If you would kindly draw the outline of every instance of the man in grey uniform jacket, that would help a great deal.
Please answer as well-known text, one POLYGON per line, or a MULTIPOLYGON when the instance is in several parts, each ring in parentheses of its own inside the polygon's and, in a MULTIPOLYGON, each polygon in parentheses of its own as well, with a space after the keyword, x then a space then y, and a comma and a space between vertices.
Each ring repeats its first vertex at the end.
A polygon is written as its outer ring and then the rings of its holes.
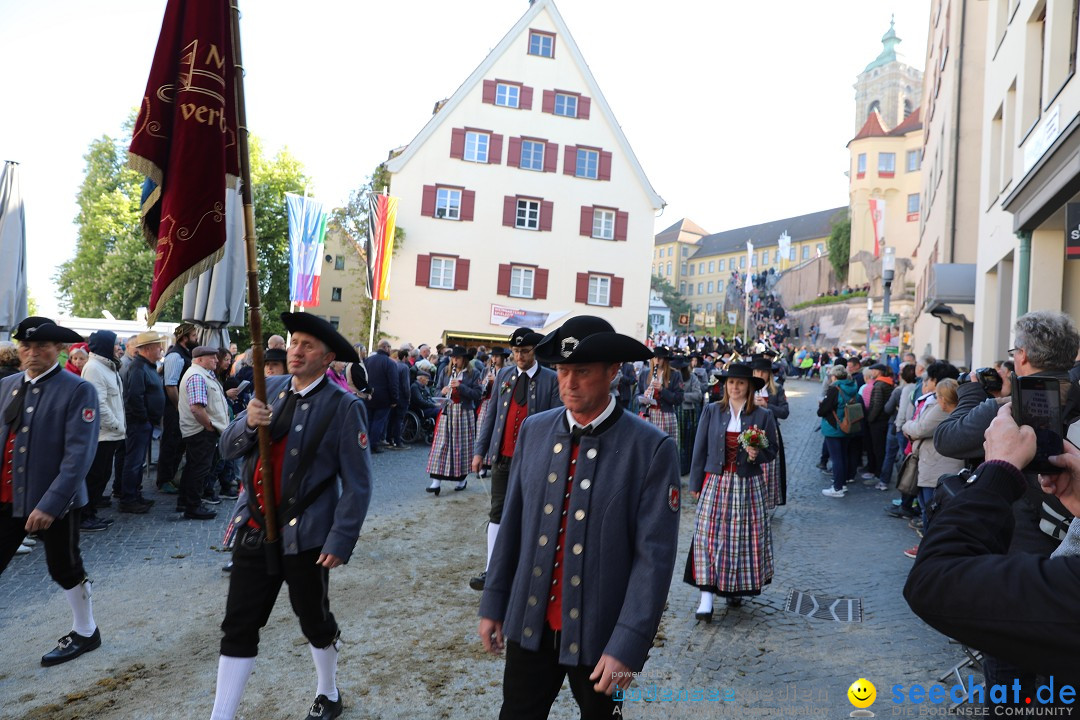
MULTIPOLYGON (((487 412, 477 432, 472 463, 472 472, 479 472, 486 458, 490 458, 492 464, 491 491, 487 545, 487 559, 489 564, 500 526, 511 463, 521 425, 528 416, 562 405, 556 375, 552 370, 541 367, 535 358, 535 345, 544 337, 528 328, 518 328, 508 340, 514 364, 504 368, 497 375, 493 392, 494 411, 487 412)), ((483 591, 487 570, 470 580, 470 588, 483 591)))
POLYGON ((371 490, 371 468, 366 413, 358 396, 343 390, 325 376, 332 361, 360 362, 354 348, 326 321, 308 313, 282 313, 284 326, 292 333, 287 368, 292 374, 268 379, 267 385, 268 406, 254 398, 224 432, 219 445, 223 459, 246 458, 242 476, 246 496, 232 519, 237 531, 223 630, 213 720, 233 719, 258 652, 259 631, 267 623, 283 581, 288 584, 291 604, 310 646, 319 685, 308 718, 328 719, 339 716, 343 707, 336 683, 338 626, 328 604, 329 570, 349 561, 369 505, 371 490), (263 543, 263 496, 259 474, 257 427, 269 425, 282 558, 280 574, 269 575, 263 543))
POLYGON ((100 646, 101 638, 93 616, 90 588, 79 549, 80 510, 89 502, 85 480, 96 453, 100 419, 97 394, 92 385, 60 367, 58 360, 63 345, 83 341, 78 334, 43 317, 30 317, 20 323, 14 335, 25 372, 6 377, 0 384, 0 574, 5 569, 27 533, 38 533, 44 543, 49 574, 64 590, 73 615, 72 631, 60 639, 58 646, 40 659, 45 666, 66 662, 100 646))
POLYGON ((651 351, 635 339, 615 333, 610 324, 599 318, 579 315, 545 337, 535 348, 539 361, 557 364, 560 393, 564 406, 529 417, 521 428, 500 529, 481 602, 479 632, 486 650, 495 653, 507 648, 501 720, 546 718, 566 675, 585 719, 621 716, 620 693, 644 664, 664 609, 676 556, 680 505, 680 484, 676 443, 658 428, 623 410, 608 391, 623 362, 651 358, 651 351))

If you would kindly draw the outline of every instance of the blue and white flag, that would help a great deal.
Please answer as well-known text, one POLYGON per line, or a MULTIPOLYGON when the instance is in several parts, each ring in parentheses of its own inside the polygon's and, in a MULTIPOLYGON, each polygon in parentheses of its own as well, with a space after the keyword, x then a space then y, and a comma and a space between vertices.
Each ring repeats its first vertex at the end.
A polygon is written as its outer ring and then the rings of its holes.
POLYGON ((301 306, 317 306, 319 302, 319 285, 321 274, 323 253, 327 222, 327 216, 322 203, 290 193, 286 193, 290 255, 290 301, 301 306))

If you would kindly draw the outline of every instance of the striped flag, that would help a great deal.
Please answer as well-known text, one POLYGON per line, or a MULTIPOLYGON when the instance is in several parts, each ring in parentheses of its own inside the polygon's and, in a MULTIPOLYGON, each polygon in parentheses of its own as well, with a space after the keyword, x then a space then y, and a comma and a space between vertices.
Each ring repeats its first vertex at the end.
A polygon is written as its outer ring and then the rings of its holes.
POLYGON ((398 199, 394 197, 372 193, 369 197, 369 208, 367 228, 367 261, 368 279, 367 290, 369 298, 381 301, 389 299, 388 286, 395 234, 398 199))
POLYGON ((288 220, 290 255, 290 301, 302 307, 310 307, 319 305, 319 287, 323 262, 322 259, 328 218, 322 203, 290 193, 286 193, 288 220))

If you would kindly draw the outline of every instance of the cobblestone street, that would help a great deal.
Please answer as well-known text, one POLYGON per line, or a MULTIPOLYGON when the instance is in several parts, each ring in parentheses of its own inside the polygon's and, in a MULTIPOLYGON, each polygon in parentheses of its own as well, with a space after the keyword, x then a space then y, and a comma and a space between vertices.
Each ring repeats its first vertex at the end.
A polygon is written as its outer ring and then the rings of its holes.
MULTIPOLYGON (((820 384, 793 380, 787 383, 793 416, 783 423, 789 470, 789 503, 774 514, 775 578, 762 595, 731 611, 719 604, 712 625, 696 624, 697 590, 681 581, 695 510, 685 504, 678 564, 656 647, 637 686, 643 690, 716 688, 728 702, 627 702, 626 717, 714 717, 718 715, 789 714, 842 717, 852 710, 845 691, 860 676, 877 684, 879 715, 893 684, 933 683, 961 658, 961 651, 915 618, 900 594, 911 561, 901 554, 917 540, 905 522, 887 517, 882 510, 896 494, 876 491, 856 482, 845 499, 833 500, 819 494, 828 481, 815 467, 821 445, 815 410, 820 384), (861 623, 807 618, 783 609, 790 591, 862 600, 861 623)), ((178 521, 172 496, 159 495, 150 515, 118 515, 111 530, 83 538, 85 561, 94 579, 95 609, 103 633, 104 647, 73 663, 52 669, 39 668, 38 659, 67 628, 68 612, 61 594, 47 577, 42 547, 14 560, 0 580, 0 716, 42 718, 208 718, 212 703, 219 631, 227 580, 219 569, 228 558, 219 549, 230 501, 221 504, 217 521, 178 521)), ((342 626, 345 645, 339 677, 348 718, 493 717, 498 713, 502 661, 483 654, 476 636, 476 595, 465 583, 482 566, 487 498, 484 485, 473 478, 466 493, 425 494, 424 450, 416 446, 406 452, 385 452, 375 457, 376 478, 371 512, 350 565, 331 574, 331 605, 342 626)), ((283 596, 263 636, 262 654, 240 710, 244 718, 298 718, 311 700, 314 678, 308 650, 283 596)), ((576 717, 569 691, 564 691, 552 717, 576 717)))

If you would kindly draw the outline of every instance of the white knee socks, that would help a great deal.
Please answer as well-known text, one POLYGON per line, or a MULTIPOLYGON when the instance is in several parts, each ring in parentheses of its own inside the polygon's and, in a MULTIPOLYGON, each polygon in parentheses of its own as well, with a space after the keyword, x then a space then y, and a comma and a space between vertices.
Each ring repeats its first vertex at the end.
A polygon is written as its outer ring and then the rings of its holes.
POLYGON ((90 581, 85 580, 73 588, 65 591, 65 595, 71 607, 73 615, 72 631, 82 636, 87 637, 91 636, 97 628, 93 615, 92 608, 90 581))
POLYGON ((247 683, 255 663, 255 657, 234 657, 221 655, 219 659, 219 664, 215 700, 211 720, 233 720, 247 683))
POLYGON ((713 611, 713 603, 714 597, 711 592, 702 591, 700 602, 697 612, 702 613, 707 613, 713 611))
POLYGON ((318 683, 316 695, 325 695, 330 701, 337 701, 339 697, 336 681, 337 662, 338 654, 336 641, 326 648, 317 648, 309 643, 312 657, 316 668, 318 683))
POLYGON ((489 566, 498 534, 500 524, 489 522, 487 533, 487 563, 486 567, 489 566))

